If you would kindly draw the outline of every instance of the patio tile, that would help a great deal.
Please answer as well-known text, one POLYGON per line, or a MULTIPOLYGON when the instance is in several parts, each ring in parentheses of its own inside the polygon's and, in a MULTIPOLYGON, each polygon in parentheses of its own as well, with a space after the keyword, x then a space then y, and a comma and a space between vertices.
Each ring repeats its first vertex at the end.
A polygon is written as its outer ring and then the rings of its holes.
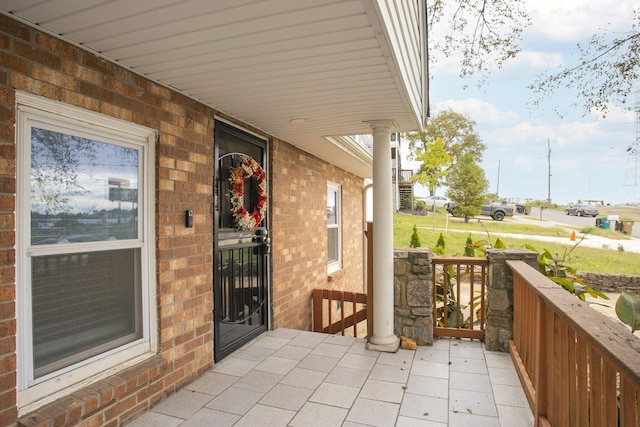
POLYGON ((357 369, 366 371, 370 371, 373 367, 378 359, 378 358, 370 356, 365 355, 353 354, 345 354, 338 363, 337 366, 342 367, 357 369))
POLYGON ((305 427, 309 426, 320 427, 340 427, 348 412, 348 410, 344 408, 339 408, 334 406, 324 405, 312 402, 307 402, 293 419, 290 424, 293 427, 305 427))
POLYGON ((528 406, 526 408, 522 408, 499 405, 497 407, 500 421, 502 426, 515 426, 534 427, 534 418, 532 413, 528 406))
POLYGON ((450 372, 449 384, 451 389, 473 391, 491 393, 492 389, 490 379, 488 374, 479 374, 463 372, 450 372))
POLYGON ((297 365, 298 368, 301 368, 319 371, 328 373, 336 366, 339 361, 337 358, 310 354, 297 365))
POLYGON ((240 377, 251 371, 260 362, 240 359, 230 356, 222 361, 215 364, 215 371, 219 373, 236 376, 240 377))
POLYGON ((370 378, 383 381, 387 381, 401 383, 406 384, 409 374, 409 369, 401 367, 389 365, 376 364, 373 368, 370 374, 370 378))
POLYGON ((297 365, 298 361, 297 360, 271 356, 266 359, 254 368, 255 370, 260 371, 264 371, 284 375, 286 374, 297 365))
POLYGON ((509 354, 484 352, 481 343, 466 340, 440 339, 431 346, 419 347, 416 351, 400 350, 394 354, 367 350, 362 339, 280 329, 264 334, 214 366, 214 368, 131 423, 126 427, 170 427, 271 425, 276 426, 324 426, 361 427, 365 426, 434 427, 452 426, 473 427, 515 426, 533 427, 533 418, 509 354))
POLYGON ((302 332, 297 336, 292 339, 289 343, 291 345, 304 347, 308 347, 313 349, 327 338, 322 334, 314 334, 302 332))
POLYGON ((494 399, 491 393, 486 393, 461 390, 456 390, 454 391, 450 391, 449 402, 449 407, 452 412, 467 413, 477 415, 483 415, 491 417, 497 417, 498 415, 494 399))
POLYGON ((458 340, 454 341, 452 340, 450 344, 450 353, 452 357, 476 358, 480 359, 484 359, 484 354, 482 346, 475 342, 470 341, 466 340, 458 340))
POLYGON ((410 367, 415 355, 414 351, 400 349, 394 353, 380 353, 377 359, 379 364, 398 366, 403 367, 410 368, 410 367))
POLYGON ((332 344, 323 342, 317 346, 312 350, 311 354, 331 357, 340 358, 348 351, 348 347, 340 345, 332 344))
POLYGON ((314 391, 311 390, 284 384, 277 384, 274 388, 267 393, 258 403, 268 406, 271 406, 289 410, 298 411, 302 407, 314 391))
POLYGON ((349 347, 358 340, 357 338, 348 336, 334 335, 328 335, 324 342, 327 343, 346 346, 349 347))
POLYGON ((369 355, 370 356, 377 357, 379 353, 380 352, 369 350, 366 347, 366 341, 364 340, 358 340, 352 344, 347 352, 348 353, 369 355))
POLYGON ((159 427, 176 427, 185 422, 183 419, 174 417, 167 415, 150 411, 145 413, 131 422, 127 424, 127 427, 146 427, 150 426, 159 427))
POLYGON ((186 419, 194 414, 211 400, 212 396, 205 394, 195 392, 190 390, 183 389, 173 394, 170 399, 165 399, 152 409, 156 412, 178 418, 186 419))
POLYGON ((238 377, 209 371, 202 375, 202 376, 186 386, 185 389, 214 396, 216 396, 238 381, 238 377))
POLYGON ((255 345, 251 345, 246 347, 245 347, 234 353, 233 357, 240 359, 245 359, 260 362, 264 360, 273 354, 276 350, 272 348, 263 347, 255 345))
POLYGON ((360 392, 360 388, 347 386, 338 384, 324 383, 320 385, 309 399, 309 401, 324 404, 345 408, 349 409, 360 392))
POLYGON ((261 405, 257 404, 233 426, 238 427, 253 427, 258 426, 281 427, 286 427, 296 414, 296 412, 288 410, 261 405))
POLYGON ((362 370, 337 366, 329 373, 324 381, 328 383, 338 384, 356 387, 362 387, 369 376, 369 371, 362 370))
POLYGON ((509 368, 513 367, 513 362, 510 355, 508 353, 489 351, 485 351, 485 359, 488 367, 490 368, 494 367, 501 368, 509 368))
POLYGON ((400 407, 400 415, 426 421, 443 423, 447 423, 448 417, 448 403, 446 399, 439 398, 406 393, 400 407))
POLYGON ((243 415, 253 407, 264 395, 264 393, 249 390, 245 390, 234 387, 231 387, 209 402, 206 406, 207 408, 219 410, 225 412, 239 415, 243 415))
POLYGON ((276 373, 254 370, 241 377, 233 386, 237 388, 265 393, 275 386, 283 377, 284 375, 276 373))
POLYGON ((408 393, 447 399, 449 395, 449 382, 447 379, 414 375, 410 375, 408 381, 406 390, 408 393))
POLYGON ((249 345, 267 348, 276 350, 282 347, 292 341, 288 338, 284 338, 276 336, 272 336, 266 335, 268 336, 260 336, 249 345))
POLYGON ((450 359, 450 368, 452 372, 477 373, 484 374, 488 374, 486 363, 484 359, 473 358, 453 357, 453 355, 450 359))
POLYGON ((467 412, 458 412, 456 413, 450 413, 449 423, 448 427, 467 427, 471 426, 476 427, 506 427, 513 426, 524 427, 524 424, 504 424, 496 417, 483 416, 483 415, 470 414, 467 412))
POLYGON ((426 376, 438 378, 449 379, 449 364, 440 362, 429 362, 421 360, 414 360, 411 369, 411 374, 414 375, 426 376))
POLYGON ((346 419, 347 421, 352 422, 359 423, 370 426, 385 427, 390 427, 394 426, 399 410, 399 405, 394 403, 384 402, 361 398, 358 398, 349 412, 346 419))
POLYGON ((285 328, 278 328, 273 330, 267 331, 264 335, 266 336, 282 338, 291 339, 299 335, 302 331, 293 329, 285 328))
POLYGON ((404 416, 399 416, 397 421, 394 427, 447 427, 447 423, 431 422, 433 421, 422 420, 404 416))
MULTIPOLYGON (((226 427, 230 427, 241 418, 239 415, 232 414, 207 408, 202 408, 195 414, 184 422, 180 427, 196 427, 207 426, 226 427)), ((154 427, 158 427, 157 425, 153 425, 154 427)))
POLYGON ((514 367, 512 366, 508 368, 488 368, 489 375, 491 380, 492 384, 496 384, 517 386, 521 386, 520 381, 514 367))
POLYGON ((494 398, 497 405, 501 405, 519 407, 528 408, 528 402, 525 394, 521 386, 513 386, 497 384, 493 384, 493 390, 494 398))
POLYGON ((312 349, 307 347, 303 347, 290 345, 285 345, 275 352, 273 356, 291 359, 301 361, 310 353, 312 349))
POLYGON ((318 387, 327 376, 327 373, 319 371, 304 369, 297 367, 289 372, 280 382, 280 383, 299 387, 307 389, 314 390, 318 387))
POLYGON ((423 361, 432 362, 448 363, 450 358, 450 354, 448 349, 444 350, 437 350, 433 348, 429 347, 420 347, 416 350, 414 360, 419 360, 423 361))
POLYGON ((371 379, 369 379, 362 388, 359 395, 360 397, 375 400, 397 403, 401 403, 404 393, 404 385, 400 383, 393 383, 371 379))

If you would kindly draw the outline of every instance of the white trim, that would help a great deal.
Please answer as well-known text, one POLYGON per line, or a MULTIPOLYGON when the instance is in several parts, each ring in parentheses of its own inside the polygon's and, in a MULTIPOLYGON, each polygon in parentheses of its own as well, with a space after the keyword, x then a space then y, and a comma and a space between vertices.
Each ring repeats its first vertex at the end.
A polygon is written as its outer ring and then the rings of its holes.
POLYGON ((251 135, 267 143, 269 142, 269 138, 257 133, 247 129, 238 124, 234 122, 221 117, 217 115, 214 115, 214 121, 217 121, 222 122, 236 129, 251 135))
POLYGON ((22 415, 157 354, 158 344, 156 311, 155 208, 155 146, 157 134, 154 130, 138 125, 31 94, 16 91, 17 116, 16 129, 17 161, 16 226, 16 253, 17 385, 18 414, 22 415), (31 297, 31 282, 30 256, 117 249, 139 248, 141 252, 141 296, 142 338, 75 364, 57 372, 34 380, 32 333, 30 320, 32 316, 31 297), (138 210, 138 235, 136 239, 43 246, 31 246, 30 217, 30 143, 24 143, 34 124, 65 132, 72 130, 74 134, 136 149, 139 153, 138 176, 139 199, 138 210))
MULTIPOLYGON (((338 260, 328 260, 328 246, 327 249, 327 270, 328 274, 332 274, 342 269, 342 193, 341 185, 337 184, 338 183, 327 181, 327 191, 335 191, 337 194, 337 199, 336 214, 337 224, 332 226, 327 225, 327 231, 330 228, 335 228, 338 230, 337 243, 337 248, 338 260)), ((328 231, 327 233, 327 242, 328 240, 328 231)))

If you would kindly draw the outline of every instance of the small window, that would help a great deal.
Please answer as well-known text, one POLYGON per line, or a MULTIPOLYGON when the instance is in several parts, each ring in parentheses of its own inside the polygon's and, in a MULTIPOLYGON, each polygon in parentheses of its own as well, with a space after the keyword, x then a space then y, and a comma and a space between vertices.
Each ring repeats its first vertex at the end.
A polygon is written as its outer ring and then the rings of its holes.
POLYGON ((328 273, 330 274, 341 269, 341 208, 341 187, 337 184, 329 183, 327 187, 327 239, 328 245, 327 249, 328 269, 328 273))
POLYGON ((17 95, 18 105, 17 147, 19 168, 17 202, 18 355, 18 398, 21 412, 27 404, 38 406, 40 398, 62 392, 84 380, 94 379, 103 372, 154 352, 155 275, 153 245, 153 158, 155 135, 152 130, 45 99, 21 93, 17 95))

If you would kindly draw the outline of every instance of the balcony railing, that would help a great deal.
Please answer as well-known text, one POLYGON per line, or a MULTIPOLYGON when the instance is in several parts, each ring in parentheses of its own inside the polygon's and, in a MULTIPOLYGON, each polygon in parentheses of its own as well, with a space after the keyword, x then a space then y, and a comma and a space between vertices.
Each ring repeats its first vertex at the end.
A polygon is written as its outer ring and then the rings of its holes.
POLYGON ((616 426, 627 427, 640 425, 640 341, 622 326, 603 316, 522 261, 506 261, 513 272, 513 307, 514 314, 513 337, 509 349, 523 384, 536 420, 536 426, 616 426))

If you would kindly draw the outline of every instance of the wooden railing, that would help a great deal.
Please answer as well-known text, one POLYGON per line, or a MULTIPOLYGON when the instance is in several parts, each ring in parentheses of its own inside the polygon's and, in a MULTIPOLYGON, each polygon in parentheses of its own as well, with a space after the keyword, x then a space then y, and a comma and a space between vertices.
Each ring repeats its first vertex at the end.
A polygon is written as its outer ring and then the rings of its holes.
POLYGON ((433 299, 434 335, 464 338, 483 339, 484 335, 486 304, 486 283, 488 262, 486 258, 466 257, 432 257, 433 299))
POLYGON ((522 382, 536 421, 536 426, 615 426, 628 427, 640 425, 640 340, 619 324, 603 316, 522 261, 506 261, 513 272, 514 318, 513 339, 510 343, 509 349, 522 382))
POLYGON ((312 294, 313 314, 313 331, 332 334, 341 333, 343 336, 349 328, 353 328, 353 337, 366 336, 366 326, 358 324, 367 320, 367 295, 363 293, 349 292, 336 290, 320 289, 314 289, 312 294))

